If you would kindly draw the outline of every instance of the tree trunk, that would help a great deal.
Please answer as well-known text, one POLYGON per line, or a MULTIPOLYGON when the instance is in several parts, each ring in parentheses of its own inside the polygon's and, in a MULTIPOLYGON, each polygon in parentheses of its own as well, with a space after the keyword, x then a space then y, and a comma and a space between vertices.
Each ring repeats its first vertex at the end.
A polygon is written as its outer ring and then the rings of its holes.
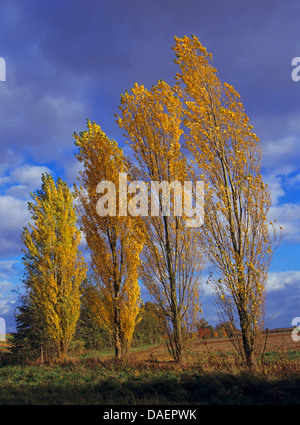
POLYGON ((170 300, 172 316, 172 323, 173 331, 169 337, 172 338, 172 342, 170 341, 172 347, 172 353, 174 358, 176 362, 180 363, 182 360, 182 340, 181 323, 181 319, 178 310, 178 303, 176 289, 176 284, 175 275, 172 264, 172 251, 170 243, 169 228, 168 217, 163 216, 163 221, 165 232, 165 244, 167 265, 170 287, 170 300))
POLYGON ((242 337, 246 366, 250 369, 255 369, 257 365, 255 354, 255 338, 253 330, 251 328, 251 322, 246 311, 239 309, 240 318, 240 322, 242 333, 242 337))
POLYGON ((178 310, 177 299, 176 288, 173 275, 170 281, 171 291, 170 289, 171 300, 172 322, 173 331, 171 335, 173 344, 174 359, 179 363, 182 361, 182 340, 181 321, 180 316, 178 310))
POLYGON ((181 323, 177 310, 176 313, 174 317, 174 321, 173 325, 174 329, 174 342, 176 350, 175 354, 176 356, 176 360, 178 363, 182 362, 182 340, 181 323))
POLYGON ((43 365, 44 362, 44 354, 43 347, 41 344, 40 351, 40 360, 43 365))
POLYGON ((120 311, 118 306, 115 306, 114 317, 114 322, 115 320, 114 327, 114 333, 115 353, 115 357, 117 360, 121 360, 122 358, 122 350, 121 331, 121 326, 120 315, 120 311))
POLYGON ((59 361, 61 361, 65 359, 68 349, 69 343, 61 339, 61 340, 58 341, 56 345, 57 346, 57 350, 58 356, 59 361))

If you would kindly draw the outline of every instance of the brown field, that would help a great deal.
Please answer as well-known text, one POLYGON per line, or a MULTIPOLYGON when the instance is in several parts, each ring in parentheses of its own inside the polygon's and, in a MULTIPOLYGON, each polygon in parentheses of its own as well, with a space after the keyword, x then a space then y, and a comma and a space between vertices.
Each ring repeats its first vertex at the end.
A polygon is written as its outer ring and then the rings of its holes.
MULTIPOLYGON (((288 332, 269 332, 267 339, 266 352, 270 351, 279 350, 285 350, 300 351, 300 342, 296 342, 292 340, 291 332, 288 332)), ((201 341, 196 343, 196 346, 199 347, 199 352, 203 352, 209 347, 211 351, 224 351, 226 352, 234 350, 228 338, 224 338, 222 339, 211 339, 206 342, 201 341)), ((264 345, 266 334, 262 334, 260 344, 264 345)))
MULTIPOLYGON (((212 363, 217 359, 222 358, 222 362, 232 363, 237 357, 236 351, 228 338, 214 338, 204 339, 196 337, 186 349, 184 362, 186 366, 195 364, 199 365, 199 362, 212 363)), ((270 331, 268 335, 265 351, 266 357, 272 354, 278 357, 293 353, 299 354, 300 361, 300 341, 296 342, 292 340, 291 330, 278 331, 270 331)), ((173 364, 172 358, 166 347, 166 343, 161 343, 150 347, 144 348, 135 347, 129 354, 129 359, 134 362, 143 363, 148 363, 160 365, 173 364)), ((262 334, 260 338, 260 345, 258 357, 260 361, 266 339, 266 335, 262 334)), ((0 342, 0 353, 9 353, 10 346, 9 342, 0 342)), ((102 358, 108 360, 113 359, 113 352, 100 355, 96 352, 94 357, 102 358)), ((75 361, 74 352, 70 356, 75 361)))
MULTIPOLYGON (((228 338, 204 339, 195 338, 186 350, 185 364, 198 365, 202 362, 206 364, 210 363, 211 366, 216 365, 221 362, 220 366, 227 364, 234 363, 238 357, 232 344, 228 338)), ((265 359, 277 357, 280 360, 287 360, 290 353, 296 354, 296 358, 300 360, 300 343, 292 340, 291 331, 277 332, 270 331, 268 335, 265 351, 265 359)), ((135 361, 148 362, 159 365, 160 364, 173 363, 172 359, 166 348, 166 344, 159 344, 159 345, 146 349, 130 353, 130 359, 135 361)), ((266 333, 260 336, 260 343, 258 357, 260 361, 266 340, 266 333)), ((297 359, 297 365, 300 363, 297 359)))
MULTIPOLYGON (((214 338, 204 339, 196 337, 187 349, 187 356, 193 356, 209 353, 234 353, 233 346, 228 338, 214 338)), ((290 329, 282 331, 270 331, 267 338, 266 351, 267 352, 279 350, 286 351, 300 351, 300 341, 298 342, 293 341, 290 329)), ((169 355, 166 349, 166 345, 163 343, 150 348, 139 350, 137 346, 136 352, 131 352, 131 357, 143 359, 150 354, 156 354, 161 360, 165 360, 169 355)), ((4 342, 0 341, 0 352, 9 352, 10 343, 6 341, 4 342)), ((260 343, 262 347, 264 346, 266 335, 262 334, 260 343)))

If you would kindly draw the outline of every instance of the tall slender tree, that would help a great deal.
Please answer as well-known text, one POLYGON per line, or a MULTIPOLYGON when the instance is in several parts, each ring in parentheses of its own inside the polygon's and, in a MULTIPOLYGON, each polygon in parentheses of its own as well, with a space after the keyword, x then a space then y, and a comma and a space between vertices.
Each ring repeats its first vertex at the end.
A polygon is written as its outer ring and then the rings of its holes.
POLYGON ((23 260, 25 268, 25 281, 26 295, 23 299, 28 311, 24 318, 29 314, 36 326, 37 335, 42 334, 40 338, 44 343, 49 342, 55 346, 58 357, 63 358, 66 354, 71 340, 75 332, 77 322, 80 312, 80 286, 86 274, 86 265, 82 256, 78 249, 81 237, 80 233, 76 226, 77 220, 74 204, 74 195, 70 191, 68 185, 59 178, 55 181, 49 174, 42 174, 42 180, 43 184, 41 189, 32 194, 33 201, 28 206, 32 220, 22 233, 22 240, 25 246, 23 260))
POLYGON ((212 55, 208 53, 195 36, 175 39, 174 49, 181 72, 177 74, 177 93, 185 102, 184 123, 186 127, 186 144, 193 156, 205 182, 205 227, 201 235, 207 251, 218 275, 215 281, 220 303, 229 320, 238 319, 242 334, 243 356, 246 363, 251 368, 255 363, 255 349, 258 331, 262 327, 264 307, 265 284, 275 240, 268 229, 267 214, 270 207, 270 196, 269 191, 261 176, 261 145, 258 138, 253 132, 239 95, 231 85, 221 82, 212 63, 212 55))
MULTIPOLYGON (((131 91, 121 96, 120 114, 117 121, 120 127, 124 129, 138 164, 139 172, 139 178, 150 185, 157 184, 162 185, 162 191, 157 190, 155 196, 149 195, 151 210, 144 217, 146 236, 141 275, 144 284, 159 305, 165 316, 169 331, 169 349, 175 360, 181 362, 185 345, 200 308, 199 303, 199 280, 203 264, 200 250, 197 242, 196 229, 186 226, 186 216, 182 208, 182 191, 185 181, 191 181, 193 178, 185 157, 181 151, 180 138, 182 132, 180 128, 182 108, 181 103, 167 83, 161 81, 149 91, 142 85, 135 84, 131 91), (171 186, 173 190, 173 197, 168 192, 171 186)), ((185 196, 185 201, 192 201, 192 197, 185 196)))
MULTIPOLYGON (((90 293, 90 305, 101 325, 106 327, 112 335, 115 346, 115 357, 122 360, 126 355, 130 346, 133 332, 138 319, 141 303, 138 276, 140 261, 140 256, 143 246, 143 228, 140 224, 139 217, 132 217, 126 213, 121 215, 120 208, 125 206, 116 201, 120 199, 120 190, 119 186, 120 174, 127 174, 130 182, 130 166, 124 155, 122 150, 115 141, 109 139, 97 124, 88 121, 88 130, 74 135, 75 143, 79 150, 76 156, 83 165, 85 170, 81 173, 79 192, 79 204, 80 221, 91 256, 91 269, 97 285, 90 293), (107 193, 101 196, 98 192, 99 184, 108 189, 107 193)), ((127 197, 127 185, 125 181, 124 191, 127 197)))

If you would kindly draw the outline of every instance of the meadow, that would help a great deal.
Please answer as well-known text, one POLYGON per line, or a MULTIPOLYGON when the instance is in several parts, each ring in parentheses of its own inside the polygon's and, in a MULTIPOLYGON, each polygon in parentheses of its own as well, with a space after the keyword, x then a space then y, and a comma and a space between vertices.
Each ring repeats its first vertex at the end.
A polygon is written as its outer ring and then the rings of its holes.
POLYGON ((0 405, 161 405, 293 405, 300 403, 300 344, 292 340, 290 332, 269 334, 264 359, 258 358, 258 371, 249 371, 242 366, 227 338, 220 338, 204 340, 200 339, 195 340, 188 349, 184 362, 180 366, 172 360, 164 344, 154 344, 146 346, 134 347, 131 351, 127 360, 122 364, 116 363, 110 350, 102 351, 81 350, 72 352, 63 363, 53 365, 26 362, 22 364, 17 364, 9 350, 9 344, 0 348, 0 405))

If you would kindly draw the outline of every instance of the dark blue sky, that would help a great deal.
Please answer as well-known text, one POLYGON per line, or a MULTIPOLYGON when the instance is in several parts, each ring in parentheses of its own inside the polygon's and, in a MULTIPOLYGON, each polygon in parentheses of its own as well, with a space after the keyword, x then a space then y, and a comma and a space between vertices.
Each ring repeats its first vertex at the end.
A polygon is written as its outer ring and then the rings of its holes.
MULTIPOLYGON (((0 83, 0 315, 6 319, 9 328, 13 327, 13 315, 16 304, 16 295, 10 291, 20 284, 22 274, 20 233, 29 219, 27 207, 30 192, 40 187, 42 171, 50 171, 55 177, 59 175, 72 185, 79 169, 75 158, 72 133, 86 129, 86 118, 96 121, 108 135, 123 144, 122 133, 116 125, 114 115, 118 110, 120 94, 137 82, 149 87, 161 78, 173 85, 174 74, 178 71, 171 48, 174 43, 174 37, 195 34, 213 57, 221 79, 233 85, 241 95, 246 111, 263 145, 263 165, 264 179, 271 185, 273 202, 270 218, 276 218, 284 229, 283 242, 275 254, 267 286, 267 302, 266 327, 289 326, 293 318, 300 315, 300 268, 299 259, 300 237, 300 82, 291 80, 292 59, 300 55, 300 2, 293 0, 288 2, 231 0, 223 1, 131 0, 117 1, 73 0, 49 1, 39 0, 10 1, 0 0, 0 56, 6 60, 6 81, 0 83)), ((204 315, 211 324, 217 323, 211 291, 203 284, 202 295, 204 315)))

